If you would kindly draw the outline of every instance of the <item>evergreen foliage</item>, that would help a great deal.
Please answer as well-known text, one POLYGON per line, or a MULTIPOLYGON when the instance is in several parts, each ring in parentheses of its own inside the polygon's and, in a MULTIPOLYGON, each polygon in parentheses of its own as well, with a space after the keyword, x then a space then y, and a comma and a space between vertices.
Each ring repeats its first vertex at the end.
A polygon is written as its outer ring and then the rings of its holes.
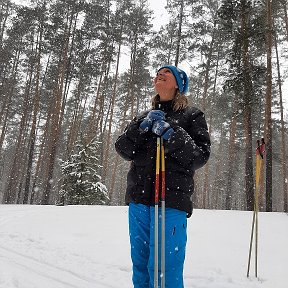
POLYGON ((65 161, 61 163, 62 175, 61 182, 63 183, 61 186, 60 195, 65 197, 65 203, 72 205, 103 205, 108 204, 109 199, 106 186, 101 181, 100 171, 101 167, 99 164, 99 144, 95 141, 84 146, 83 142, 79 142, 76 144, 74 153, 65 161))

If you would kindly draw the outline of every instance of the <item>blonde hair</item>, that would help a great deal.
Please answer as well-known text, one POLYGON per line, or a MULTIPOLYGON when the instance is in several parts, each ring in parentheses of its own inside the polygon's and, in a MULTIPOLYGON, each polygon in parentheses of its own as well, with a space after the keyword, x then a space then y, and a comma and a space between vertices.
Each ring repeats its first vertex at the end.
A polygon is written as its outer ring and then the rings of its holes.
MULTIPOLYGON (((173 100, 173 111, 177 111, 186 108, 188 105, 188 99, 185 95, 184 93, 180 93, 178 89, 177 92, 173 100)), ((160 97, 158 94, 153 97, 152 98, 152 108, 155 109, 157 104, 160 102, 160 97)))

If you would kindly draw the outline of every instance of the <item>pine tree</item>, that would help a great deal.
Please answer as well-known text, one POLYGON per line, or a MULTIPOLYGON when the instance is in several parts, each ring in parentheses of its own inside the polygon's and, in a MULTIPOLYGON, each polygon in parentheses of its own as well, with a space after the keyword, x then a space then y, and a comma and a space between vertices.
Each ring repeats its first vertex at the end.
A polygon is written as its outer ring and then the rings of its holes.
POLYGON ((84 146, 82 141, 80 141, 76 144, 75 153, 70 156, 68 160, 62 162, 61 167, 63 176, 61 189, 60 191, 60 195, 64 196, 66 204, 83 205, 103 205, 107 204, 109 200, 106 186, 101 183, 100 171, 99 158, 98 154, 99 150, 99 142, 92 142, 84 146))

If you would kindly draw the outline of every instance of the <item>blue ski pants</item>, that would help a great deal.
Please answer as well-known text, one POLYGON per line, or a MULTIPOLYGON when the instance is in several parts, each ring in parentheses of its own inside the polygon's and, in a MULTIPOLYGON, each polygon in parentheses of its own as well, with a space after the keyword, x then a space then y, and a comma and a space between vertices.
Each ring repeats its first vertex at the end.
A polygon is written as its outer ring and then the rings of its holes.
MULTIPOLYGON (((132 279, 134 288, 153 288, 154 284, 154 217, 155 207, 131 203, 129 205, 129 227, 131 251, 131 256, 133 267, 133 274, 132 279)), ((187 221, 186 212, 166 207, 165 214, 165 288, 184 288, 183 277, 183 272, 185 256, 185 250, 187 239, 187 221)), ((159 206, 159 247, 158 249, 159 253, 158 260, 159 258, 158 284, 160 288, 161 282, 161 255, 161 209, 159 206)))

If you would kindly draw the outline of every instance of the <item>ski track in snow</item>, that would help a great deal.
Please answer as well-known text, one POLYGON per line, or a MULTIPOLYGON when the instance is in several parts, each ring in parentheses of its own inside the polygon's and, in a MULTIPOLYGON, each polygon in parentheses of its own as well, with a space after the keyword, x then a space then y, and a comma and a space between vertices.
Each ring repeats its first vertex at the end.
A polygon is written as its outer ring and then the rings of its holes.
MULTIPOLYGON (((50 243, 42 236, 36 233, 19 233, 11 232, 7 234, 1 232, 1 226, 8 226, 28 216, 33 217, 37 216, 37 209, 34 211, 26 208, 22 209, 20 205, 18 210, 12 209, 10 212, 8 208, 5 215, 1 215, 0 222, 0 288, 91 288, 99 287, 104 288, 118 288, 121 282, 122 274, 130 274, 125 278, 130 279, 131 268, 127 266, 111 264, 94 261, 96 258, 83 255, 77 251, 69 251, 64 245, 58 246, 54 246, 50 243), (111 272, 115 279, 119 278, 119 282, 115 281, 116 284, 111 284, 111 272)), ((75 233, 74 236, 81 238, 81 233, 75 233)))
MULTIPOLYGON (((88 259, 83 259, 79 256, 65 254, 65 261, 62 266, 56 265, 42 259, 38 259, 21 253, 6 247, 0 246, 0 267, 5 267, 4 270, 11 270, 6 266, 10 266, 14 273, 20 275, 25 275, 25 281, 21 282, 21 286, 17 284, 18 281, 14 279, 11 287, 23 287, 31 288, 40 286, 30 283, 24 284, 27 279, 41 278, 39 283, 47 283, 47 287, 55 287, 59 288, 66 287, 76 288, 89 287, 109 287, 113 288, 119 286, 111 285, 105 282, 105 275, 101 275, 101 273, 94 278, 90 278, 82 274, 66 268, 68 263, 79 263, 83 268, 83 266, 87 268, 93 266, 96 271, 104 271, 111 270, 111 268, 119 268, 117 267, 104 267, 108 265, 102 265, 99 263, 89 263, 88 259), (102 278, 103 281, 96 280, 102 278)), ((0 280, 1 287, 6 288, 7 282, 3 285, 0 280)), ((39 251, 41 255, 43 251, 39 251)))

